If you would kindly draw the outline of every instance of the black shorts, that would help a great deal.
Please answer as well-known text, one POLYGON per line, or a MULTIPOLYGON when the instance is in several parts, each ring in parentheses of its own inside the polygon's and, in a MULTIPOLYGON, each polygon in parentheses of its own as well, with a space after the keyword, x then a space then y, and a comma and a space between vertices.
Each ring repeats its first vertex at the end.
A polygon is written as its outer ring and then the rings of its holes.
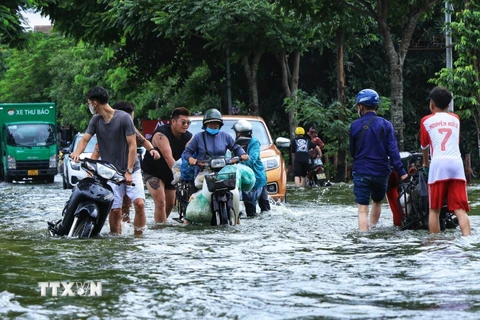
POLYGON ((310 166, 309 162, 306 162, 294 161, 293 170, 294 168, 294 176, 297 177, 306 177, 310 166))

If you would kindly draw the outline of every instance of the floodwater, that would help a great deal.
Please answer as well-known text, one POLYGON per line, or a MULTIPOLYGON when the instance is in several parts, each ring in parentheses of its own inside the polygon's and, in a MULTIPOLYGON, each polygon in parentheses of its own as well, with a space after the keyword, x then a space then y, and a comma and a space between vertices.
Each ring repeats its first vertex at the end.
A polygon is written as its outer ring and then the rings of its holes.
POLYGON ((71 191, 62 189, 61 177, 57 176, 54 185, 0 184, 0 319, 296 319, 480 319, 480 238, 478 234, 480 185, 472 185, 468 187, 471 210, 472 237, 461 237, 460 229, 447 231, 431 237, 427 231, 401 231, 392 226, 391 212, 385 204, 379 227, 366 233, 357 232, 357 216, 350 184, 336 184, 329 188, 295 190, 289 185, 288 205, 276 205, 270 213, 260 217, 244 219, 240 226, 223 228, 184 226, 170 219, 166 225, 155 226, 153 222, 153 201, 148 197, 146 205, 148 228, 143 237, 133 238, 133 228, 125 223, 123 236, 108 235, 109 225, 105 225, 101 238, 84 240, 49 238, 46 221, 60 219, 63 206, 71 191), (63 282, 55 297, 50 286, 42 297, 40 283, 63 282))

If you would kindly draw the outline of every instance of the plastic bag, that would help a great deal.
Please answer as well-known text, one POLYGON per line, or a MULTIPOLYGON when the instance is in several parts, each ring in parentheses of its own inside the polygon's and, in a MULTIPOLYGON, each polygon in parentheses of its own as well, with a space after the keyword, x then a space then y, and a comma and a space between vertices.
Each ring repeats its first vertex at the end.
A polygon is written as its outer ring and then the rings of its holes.
POLYGON ((211 170, 207 169, 202 170, 204 171, 199 172, 197 176, 195 178, 194 183, 196 188, 201 189, 203 188, 204 176, 207 172, 207 174, 211 173, 211 170))
POLYGON ((236 174, 236 183, 237 187, 240 187, 241 182, 241 178, 239 172, 237 168, 237 165, 228 165, 224 167, 218 172, 217 179, 228 179, 229 175, 226 174, 235 172, 236 174))
POLYGON ((241 164, 236 164, 237 170, 237 180, 239 176, 240 178, 240 183, 237 187, 242 191, 248 192, 249 191, 254 187, 256 180, 255 175, 252 169, 249 167, 245 165, 241 164))
POLYGON ((181 176, 181 172, 182 160, 180 157, 174 164, 172 168, 172 173, 174 178, 171 183, 172 185, 176 185, 179 181, 180 183, 181 176))
MULTIPOLYGON (((190 166, 187 159, 185 159, 184 155, 184 151, 180 159, 182 160, 181 165, 181 170, 180 168, 181 173, 181 177, 183 181, 190 181, 194 179, 195 169, 195 167, 194 166, 190 166)), ((196 157, 196 153, 194 153, 193 155, 194 159, 196 157)))
POLYGON ((186 214, 185 218, 190 221, 194 223, 204 224, 205 223, 211 223, 212 213, 211 207, 209 202, 202 193, 200 190, 191 196, 189 203, 186 209, 186 214))

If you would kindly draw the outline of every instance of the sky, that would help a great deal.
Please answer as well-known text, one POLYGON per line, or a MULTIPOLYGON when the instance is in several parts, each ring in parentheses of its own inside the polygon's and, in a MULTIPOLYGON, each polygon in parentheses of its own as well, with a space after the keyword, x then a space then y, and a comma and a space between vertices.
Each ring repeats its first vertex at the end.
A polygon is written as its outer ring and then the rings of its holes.
POLYGON ((28 25, 24 26, 32 29, 36 25, 51 25, 51 23, 49 19, 41 16, 39 13, 27 12, 22 12, 22 15, 25 19, 27 24, 28 25))

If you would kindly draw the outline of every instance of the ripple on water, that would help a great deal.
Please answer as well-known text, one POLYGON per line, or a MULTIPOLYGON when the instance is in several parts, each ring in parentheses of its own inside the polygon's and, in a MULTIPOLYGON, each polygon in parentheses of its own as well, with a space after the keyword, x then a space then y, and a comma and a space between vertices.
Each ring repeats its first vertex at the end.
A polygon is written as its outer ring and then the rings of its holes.
POLYGON ((386 203, 382 208, 382 216, 378 227, 366 233, 357 231, 357 212, 350 184, 334 184, 331 188, 304 189, 295 193, 290 185, 287 205, 274 205, 270 213, 251 219, 243 219, 239 226, 226 228, 183 226, 170 219, 165 225, 158 226, 153 223, 153 202, 147 197, 146 206, 148 227, 143 237, 134 238, 132 225, 124 224, 124 236, 108 235, 108 222, 100 238, 83 240, 49 238, 46 232, 46 221, 59 219, 64 205, 72 190, 62 190, 61 181, 57 177, 55 185, 20 185, 0 184, 0 306, 2 318, 45 319, 53 318, 133 318, 204 319, 229 318, 249 319, 330 318, 399 318, 478 319, 480 280, 477 275, 479 267, 479 242, 475 227, 479 223, 478 215, 471 215, 473 237, 460 237, 460 230, 448 230, 440 235, 430 236, 427 231, 401 231, 393 226, 391 214, 386 203), (40 297, 38 281, 101 281, 103 290, 103 297, 40 297))

